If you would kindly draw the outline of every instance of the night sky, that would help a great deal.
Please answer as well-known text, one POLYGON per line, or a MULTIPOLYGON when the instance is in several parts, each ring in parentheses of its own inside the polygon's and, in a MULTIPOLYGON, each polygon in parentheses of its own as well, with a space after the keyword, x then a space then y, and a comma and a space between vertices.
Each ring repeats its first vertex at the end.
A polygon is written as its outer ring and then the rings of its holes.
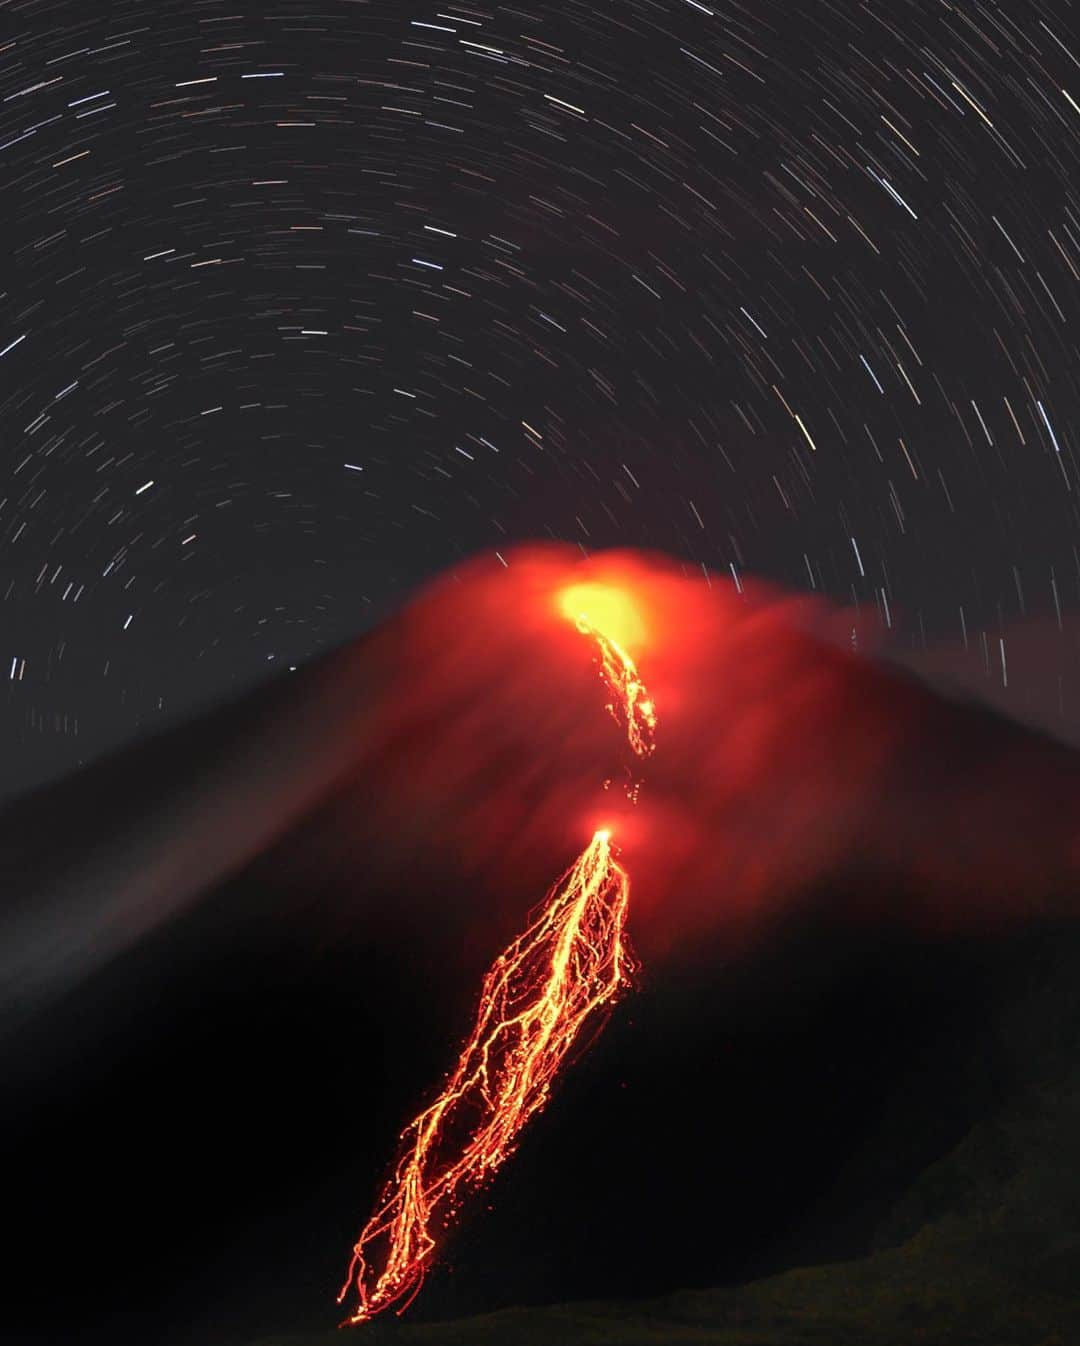
POLYGON ((5 791, 32 782, 364 631, 422 579, 473 552, 532 538, 667 549, 695 568, 760 574, 862 606, 915 639, 958 639, 1078 605, 1077 291, 1080 280, 1080 202, 1073 184, 1080 144, 1080 32, 1070 0, 1022 3, 635 0, 476 6, 397 0, 281 0, 273 5, 122 0, 107 5, 6 0, 0 6, 0 160, 5 267, 0 315, 0 662, 5 791))

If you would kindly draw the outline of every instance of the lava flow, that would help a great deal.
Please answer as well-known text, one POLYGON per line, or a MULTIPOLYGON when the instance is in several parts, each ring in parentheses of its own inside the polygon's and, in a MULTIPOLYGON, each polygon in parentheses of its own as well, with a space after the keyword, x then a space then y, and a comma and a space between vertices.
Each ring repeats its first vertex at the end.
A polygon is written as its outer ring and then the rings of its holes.
MULTIPOLYGON (((394 1174, 358 1240, 338 1302, 355 1286, 358 1305, 343 1325, 362 1324, 393 1305, 402 1313, 419 1291, 436 1251, 436 1232, 445 1228, 467 1194, 475 1191, 506 1161, 523 1126, 547 1102, 553 1081, 586 1027, 605 1011, 629 984, 635 964, 624 932, 629 900, 629 877, 613 856, 610 829, 600 828, 576 862, 555 885, 525 931, 496 960, 485 976, 475 1025, 440 1096, 404 1130, 394 1174)), ((641 759, 652 754, 655 709, 624 642, 631 642, 641 622, 628 595, 606 585, 569 586, 560 596, 560 610, 598 644, 600 675, 612 698, 607 709, 624 725, 631 749, 641 759)))

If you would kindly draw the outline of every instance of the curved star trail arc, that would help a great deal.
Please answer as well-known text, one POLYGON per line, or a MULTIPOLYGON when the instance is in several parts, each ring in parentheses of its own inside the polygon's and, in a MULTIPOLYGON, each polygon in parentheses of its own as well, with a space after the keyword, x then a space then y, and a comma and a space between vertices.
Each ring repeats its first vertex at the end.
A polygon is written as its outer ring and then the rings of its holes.
POLYGON ((1006 619, 1077 602, 1076 290, 1080 279, 1080 206, 1075 189, 1080 108, 1080 33, 1065 0, 1028 3, 709 4, 688 0, 480 5, 287 1, 269 11, 165 0, 92 7, 30 1, 0 7, 0 166, 8 263, 0 322, 0 413, 6 457, 0 500, 5 698, 15 780, 60 769, 205 696, 300 661, 354 633, 420 579, 469 552, 548 534, 596 547, 654 545, 719 571, 754 570, 876 610, 886 628, 902 613, 915 630, 995 637, 1006 619))

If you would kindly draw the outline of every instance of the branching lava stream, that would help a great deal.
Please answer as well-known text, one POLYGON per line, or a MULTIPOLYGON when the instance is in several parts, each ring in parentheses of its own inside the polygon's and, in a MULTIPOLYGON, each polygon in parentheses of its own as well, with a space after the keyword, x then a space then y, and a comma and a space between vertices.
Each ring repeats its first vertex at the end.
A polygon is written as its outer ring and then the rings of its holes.
MULTIPOLYGON (((611 829, 599 828, 576 862, 553 887, 526 929, 495 961, 485 976, 474 1028, 438 1098, 404 1129, 393 1175, 358 1240, 338 1303, 355 1287, 358 1304, 342 1326, 363 1323, 392 1306, 402 1313, 419 1291, 436 1252, 437 1240, 467 1195, 474 1192, 507 1160, 525 1123, 545 1105, 556 1077, 587 1025, 593 1024, 629 984, 635 966, 625 932, 629 900, 629 876, 613 855, 611 829)), ((630 655, 616 637, 631 638, 638 619, 628 595, 607 585, 587 584, 568 587, 559 597, 560 610, 597 644, 600 676, 612 699, 607 707, 624 729, 636 757, 646 759, 654 749, 655 709, 630 655)))

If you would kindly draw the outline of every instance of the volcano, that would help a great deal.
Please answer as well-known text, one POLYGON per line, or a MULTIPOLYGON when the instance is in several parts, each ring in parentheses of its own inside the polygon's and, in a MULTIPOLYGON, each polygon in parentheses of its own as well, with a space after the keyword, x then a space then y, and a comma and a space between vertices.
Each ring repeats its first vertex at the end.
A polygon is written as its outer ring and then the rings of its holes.
POLYGON ((5 1314, 16 1342, 314 1343, 335 1327, 342 1260, 383 1185, 399 1132, 451 1068, 487 967, 599 825, 611 826, 631 883, 629 930, 642 967, 635 987, 571 1064, 503 1169, 464 1209, 408 1317, 358 1328, 375 1340, 440 1342, 881 1341, 1065 1342, 1080 1339, 1077 1032, 1080 1027, 1080 755, 975 703, 949 698, 852 646, 852 616, 762 587, 688 576, 664 558, 533 548, 465 565, 352 647, 10 805, 0 818, 4 878, 0 954, 5 1206, 12 1232, 5 1314), (615 578, 638 596, 647 619, 640 662, 663 723, 641 800, 629 803, 612 720, 598 711, 597 671, 546 594, 615 578))

